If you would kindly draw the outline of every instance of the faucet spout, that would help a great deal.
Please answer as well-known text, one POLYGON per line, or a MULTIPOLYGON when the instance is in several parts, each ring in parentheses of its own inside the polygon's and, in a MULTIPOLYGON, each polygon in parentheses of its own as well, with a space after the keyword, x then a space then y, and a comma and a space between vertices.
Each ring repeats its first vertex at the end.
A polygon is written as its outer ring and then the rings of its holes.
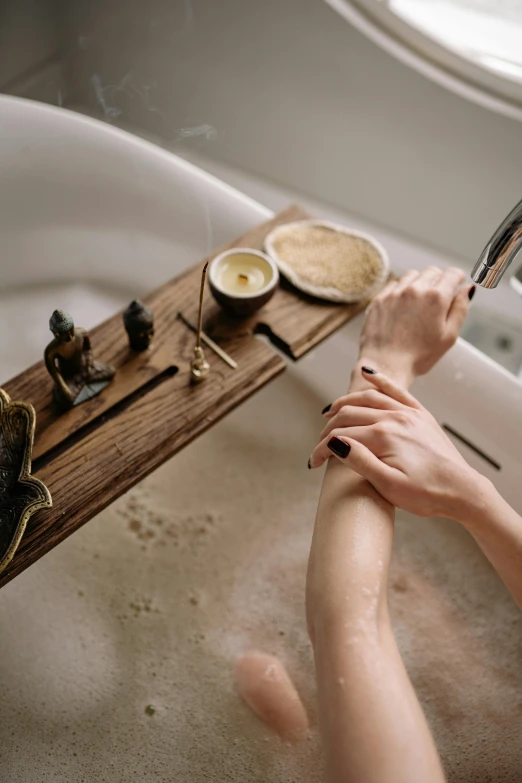
POLYGON ((471 273, 472 280, 485 288, 492 288, 496 287, 510 264, 522 247, 522 201, 520 201, 501 223, 486 245, 471 273))

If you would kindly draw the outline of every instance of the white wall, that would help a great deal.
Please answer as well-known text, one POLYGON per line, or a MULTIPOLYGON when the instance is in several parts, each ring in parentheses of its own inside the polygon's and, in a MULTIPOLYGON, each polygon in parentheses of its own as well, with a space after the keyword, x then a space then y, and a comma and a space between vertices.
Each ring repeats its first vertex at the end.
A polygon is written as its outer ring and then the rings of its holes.
POLYGON ((68 90, 71 100, 114 114, 122 112, 118 120, 137 126, 183 148, 194 147, 219 161, 231 163, 467 259, 475 258, 497 223, 522 195, 522 125, 462 100, 394 61, 341 19, 321 0, 136 0, 70 0, 66 21, 68 90), (194 137, 186 137, 188 127, 196 128, 194 137))

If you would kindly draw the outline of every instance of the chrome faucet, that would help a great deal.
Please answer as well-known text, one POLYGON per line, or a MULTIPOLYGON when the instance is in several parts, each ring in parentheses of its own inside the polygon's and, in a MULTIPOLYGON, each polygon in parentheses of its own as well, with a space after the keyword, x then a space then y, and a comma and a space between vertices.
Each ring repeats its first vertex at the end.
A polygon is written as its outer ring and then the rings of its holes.
POLYGON ((472 280, 485 288, 495 288, 522 246, 522 201, 520 201, 499 226, 486 245, 471 273, 472 280))

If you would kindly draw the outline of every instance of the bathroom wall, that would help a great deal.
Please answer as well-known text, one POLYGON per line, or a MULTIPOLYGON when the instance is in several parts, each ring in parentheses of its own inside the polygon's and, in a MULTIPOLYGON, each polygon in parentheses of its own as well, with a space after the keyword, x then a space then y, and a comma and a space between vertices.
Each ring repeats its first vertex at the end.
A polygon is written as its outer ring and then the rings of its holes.
POLYGON ((69 0, 62 17, 68 96, 73 105, 86 107, 113 121, 157 135, 181 153, 199 152, 250 171, 468 260, 475 258, 498 221, 522 195, 522 124, 468 103, 403 66, 355 31, 321 0, 146 0, 69 0))
POLYGON ((61 56, 59 39, 58 8, 58 0, 3 0, 0 4, 0 92, 28 97, 52 103, 60 103, 62 99, 60 92, 63 87, 60 74, 61 56))

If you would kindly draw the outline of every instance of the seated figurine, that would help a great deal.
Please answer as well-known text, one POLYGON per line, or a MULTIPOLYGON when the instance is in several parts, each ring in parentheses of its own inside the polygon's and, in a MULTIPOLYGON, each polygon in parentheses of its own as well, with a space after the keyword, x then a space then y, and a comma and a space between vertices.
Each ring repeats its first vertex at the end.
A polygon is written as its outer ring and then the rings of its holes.
POLYGON ((130 345, 133 350, 139 352, 146 350, 150 346, 154 333, 154 325, 152 312, 138 300, 133 300, 124 312, 123 317, 124 324, 129 340, 130 345))
POLYGON ((75 406, 97 395, 109 384, 115 373, 115 369, 111 365, 93 360, 89 335, 84 329, 75 328, 72 317, 60 310, 55 310, 49 322, 50 329, 55 337, 45 350, 44 357, 46 366, 55 384, 54 395, 56 401, 63 407, 75 406))

